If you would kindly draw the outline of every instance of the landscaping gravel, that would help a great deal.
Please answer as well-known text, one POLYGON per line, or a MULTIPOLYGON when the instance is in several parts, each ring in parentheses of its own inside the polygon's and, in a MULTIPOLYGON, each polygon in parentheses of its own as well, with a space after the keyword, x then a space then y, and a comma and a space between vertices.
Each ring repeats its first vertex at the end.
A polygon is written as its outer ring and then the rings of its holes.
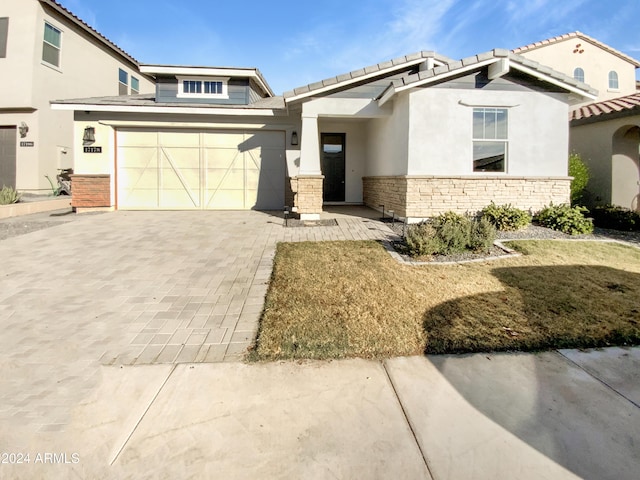
POLYGON ((69 210, 61 210, 59 211, 49 212, 13 217, 0 220, 0 241, 10 238, 63 224, 76 219, 76 214, 69 210))

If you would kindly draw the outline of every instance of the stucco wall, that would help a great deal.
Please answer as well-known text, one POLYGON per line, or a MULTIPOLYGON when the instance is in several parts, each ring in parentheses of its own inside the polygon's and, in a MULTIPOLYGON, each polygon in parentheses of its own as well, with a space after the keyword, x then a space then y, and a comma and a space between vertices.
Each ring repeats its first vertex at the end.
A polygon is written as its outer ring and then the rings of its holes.
POLYGON ((413 175, 472 175, 480 177, 487 174, 473 172, 472 116, 474 107, 503 107, 508 109, 508 141, 507 176, 567 176, 568 136, 568 108, 565 94, 543 93, 527 90, 518 91, 473 89, 419 88, 410 93, 408 167, 404 174, 413 175))
POLYGON ((400 93, 394 100, 392 105, 393 109, 389 116, 370 120, 368 124, 368 155, 365 174, 369 176, 396 175, 402 175, 407 173, 407 169, 409 125, 409 93, 400 93))

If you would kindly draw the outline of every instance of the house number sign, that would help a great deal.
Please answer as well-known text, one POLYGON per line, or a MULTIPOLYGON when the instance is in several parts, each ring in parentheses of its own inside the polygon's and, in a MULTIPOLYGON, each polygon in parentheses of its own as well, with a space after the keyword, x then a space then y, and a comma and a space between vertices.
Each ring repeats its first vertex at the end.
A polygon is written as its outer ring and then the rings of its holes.
POLYGON ((85 146, 84 149, 84 153, 102 153, 102 147, 100 146, 85 146))
POLYGON ((21 141, 20 143, 20 147, 34 147, 34 142, 32 141, 21 141))

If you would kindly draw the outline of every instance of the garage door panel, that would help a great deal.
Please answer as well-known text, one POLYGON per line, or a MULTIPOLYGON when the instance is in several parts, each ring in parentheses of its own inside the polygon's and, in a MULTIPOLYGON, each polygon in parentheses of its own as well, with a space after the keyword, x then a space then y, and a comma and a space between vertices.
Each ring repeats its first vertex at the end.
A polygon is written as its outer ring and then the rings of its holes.
POLYGON ((231 149, 237 151, 240 144, 244 141, 245 135, 243 132, 226 131, 214 131, 203 134, 203 147, 224 148, 231 149))
POLYGON ((161 189, 159 196, 159 207, 171 209, 200 209, 200 203, 198 198, 194 199, 188 192, 183 189, 161 189))
POLYGON ((148 189, 152 188, 157 189, 158 183, 158 172, 150 169, 124 169, 119 172, 118 183, 120 188, 130 190, 139 188, 144 189, 148 189))
POLYGON ((280 134, 273 134, 276 132, 259 132, 255 133, 246 135, 246 139, 247 144, 255 144, 257 148, 268 149, 284 150, 285 146, 284 135, 280 134))
POLYGON ((125 145, 128 147, 139 147, 152 146, 154 149, 157 148, 158 136, 158 132, 150 130, 118 130, 118 145, 125 145))
POLYGON ((208 148, 204 150, 205 164, 207 168, 214 169, 226 169, 235 165, 238 168, 243 168, 243 155, 236 148, 232 149, 216 149, 208 148))
POLYGON ((200 142, 200 133, 196 132, 188 132, 183 131, 178 133, 170 131, 160 131, 158 134, 158 142, 161 147, 190 147, 199 146, 200 142))
POLYGON ((244 198, 245 193, 243 189, 237 190, 217 190, 211 193, 208 201, 205 208, 214 209, 245 209, 244 198))

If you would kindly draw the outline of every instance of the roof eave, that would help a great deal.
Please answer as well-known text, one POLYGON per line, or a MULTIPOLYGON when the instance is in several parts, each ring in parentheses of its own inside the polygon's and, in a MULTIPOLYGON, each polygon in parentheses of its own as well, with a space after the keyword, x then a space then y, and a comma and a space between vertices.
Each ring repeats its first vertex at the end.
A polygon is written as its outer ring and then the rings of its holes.
POLYGON ((75 111, 100 112, 123 113, 145 113, 160 114, 164 113, 173 114, 196 115, 212 115, 245 116, 274 117, 286 111, 283 109, 279 109, 267 108, 263 109, 249 108, 232 108, 184 106, 179 105, 173 106, 150 106, 132 105, 113 105, 82 103, 67 103, 52 101, 51 106, 52 110, 75 111))

